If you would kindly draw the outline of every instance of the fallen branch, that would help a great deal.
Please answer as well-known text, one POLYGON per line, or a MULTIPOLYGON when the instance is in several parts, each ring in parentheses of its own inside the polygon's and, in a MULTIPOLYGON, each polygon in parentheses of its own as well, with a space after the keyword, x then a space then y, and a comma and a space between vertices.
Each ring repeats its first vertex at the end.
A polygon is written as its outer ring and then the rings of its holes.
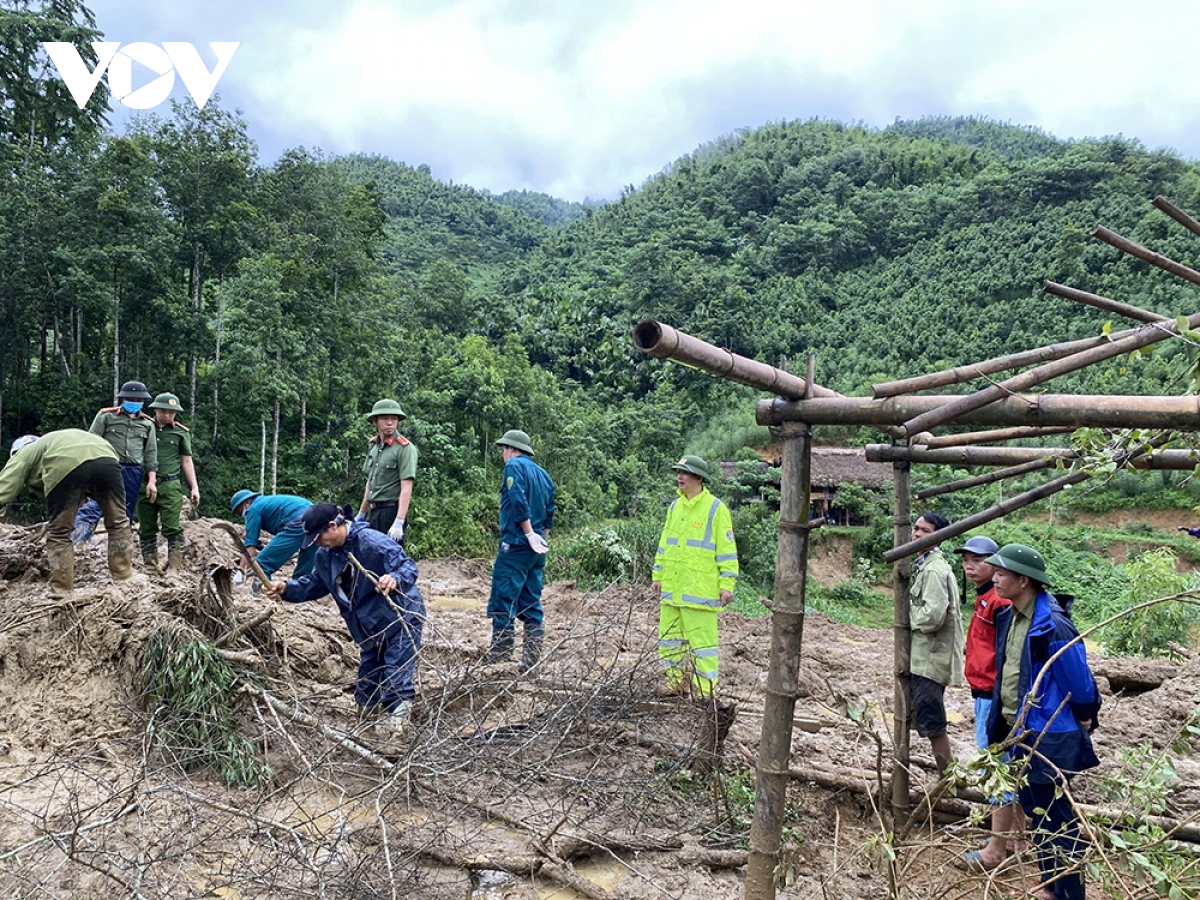
POLYGON ((273 604, 252 618, 240 624, 215 641, 215 646, 219 648, 231 644, 248 631, 265 622, 273 616, 278 609, 277 605, 273 604))
POLYGON ((320 731, 333 742, 377 767, 390 773, 396 771, 396 765, 358 742, 351 735, 320 722, 314 717, 290 706, 262 689, 243 683, 242 690, 258 697, 284 716, 320 731))

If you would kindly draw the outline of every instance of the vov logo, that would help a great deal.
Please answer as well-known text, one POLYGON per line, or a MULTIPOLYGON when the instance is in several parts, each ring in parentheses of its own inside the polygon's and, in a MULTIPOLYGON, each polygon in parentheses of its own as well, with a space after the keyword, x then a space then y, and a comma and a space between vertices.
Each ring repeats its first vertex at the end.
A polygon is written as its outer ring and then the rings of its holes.
POLYGON ((210 73, 193 44, 185 42, 163 42, 161 46, 144 42, 131 43, 122 47, 120 42, 91 42, 98 60, 95 70, 89 71, 74 44, 67 42, 42 42, 43 47, 49 55, 79 108, 83 110, 106 70, 110 90, 114 97, 127 107, 143 110, 157 106, 168 98, 174 86, 175 73, 179 74, 198 107, 203 109, 238 47, 240 42, 209 42, 219 61, 210 73), (157 78, 133 91, 133 62, 139 63, 157 74, 157 78))

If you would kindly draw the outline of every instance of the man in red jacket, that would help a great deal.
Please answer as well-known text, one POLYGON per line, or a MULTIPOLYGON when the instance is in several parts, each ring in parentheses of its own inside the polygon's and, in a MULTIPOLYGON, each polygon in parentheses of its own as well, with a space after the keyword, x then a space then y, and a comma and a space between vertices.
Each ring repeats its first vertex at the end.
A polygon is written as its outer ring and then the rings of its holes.
MULTIPOLYGON (((964 673, 974 699, 977 747, 985 750, 989 745, 987 729, 996 677, 995 616, 997 610, 1012 602, 998 595, 992 583, 994 568, 984 561, 1000 548, 993 540, 985 536, 975 536, 967 540, 963 547, 955 551, 961 556, 964 573, 976 588, 976 600, 966 639, 964 673)), ((1015 842, 1024 827, 1022 814, 1010 793, 1001 798, 992 798, 992 834, 984 847, 964 853, 961 858, 962 867, 975 870, 991 870, 1002 864, 1007 857, 1009 841, 1015 842)))

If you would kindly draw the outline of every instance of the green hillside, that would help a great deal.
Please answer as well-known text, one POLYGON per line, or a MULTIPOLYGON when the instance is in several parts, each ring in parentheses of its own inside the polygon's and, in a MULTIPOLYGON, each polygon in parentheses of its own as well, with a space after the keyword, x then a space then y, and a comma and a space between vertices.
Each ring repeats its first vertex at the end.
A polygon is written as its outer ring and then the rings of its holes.
MULTIPOLYGON (((638 319, 656 317, 723 347, 769 362, 816 354, 819 382, 847 393, 865 393, 873 383, 1100 331, 1106 316, 1041 294, 1043 279, 1054 279, 1170 315, 1194 310, 1191 285, 1127 259, 1087 236, 1099 222, 1186 264, 1197 239, 1148 205, 1158 193, 1200 214, 1200 183, 1194 163, 1125 139, 1066 142, 1030 128, 975 119, 927 119, 874 130, 826 121, 780 122, 714 139, 604 206, 570 203, 524 190, 493 194, 436 180, 429 169, 362 154, 336 158, 296 148, 267 168, 258 164, 248 124, 214 99, 201 112, 189 104, 139 119, 124 136, 105 133, 103 96, 84 112, 44 82, 0 116, 0 162, 8 185, 0 195, 0 440, 28 431, 87 425, 119 381, 134 378, 181 396, 195 439, 206 514, 224 514, 232 491, 252 484, 341 502, 358 499, 369 408, 381 396, 396 397, 409 415, 402 429, 421 448, 411 545, 420 553, 489 553, 494 539, 497 436, 513 426, 529 431, 561 488, 561 525, 570 531, 622 517, 637 536, 652 531, 672 487, 667 465, 685 451, 730 458, 771 440, 751 419, 755 392, 636 354, 629 336, 638 319)), ((1192 348, 1175 341, 1123 368, 1117 362, 1064 380, 1052 390, 1180 392, 1192 348)), ((747 554, 768 581, 774 528, 759 505, 738 513, 763 546, 747 554)), ((94 32, 59 24, 87 57, 94 32)), ((20 20, 10 33, 36 58, 36 37, 20 20)), ((8 82, 51 76, 36 68, 0 72, 8 82)))

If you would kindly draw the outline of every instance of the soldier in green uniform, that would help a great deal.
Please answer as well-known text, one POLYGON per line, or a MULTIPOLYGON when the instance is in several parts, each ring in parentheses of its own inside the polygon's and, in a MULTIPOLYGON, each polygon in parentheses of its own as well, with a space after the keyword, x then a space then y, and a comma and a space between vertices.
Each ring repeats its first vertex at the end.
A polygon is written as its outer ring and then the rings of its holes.
POLYGON ((77 428, 51 432, 40 438, 26 437, 20 447, 14 446, 11 457, 0 473, 0 510, 15 499, 25 486, 45 495, 49 515, 46 533, 46 553, 50 569, 51 592, 61 597, 71 592, 74 586, 74 549, 70 539, 72 524, 78 509, 87 496, 100 503, 108 530, 108 565, 114 581, 133 577, 131 562, 132 538, 124 508, 124 487, 116 451, 103 439, 77 428))
MULTIPOLYGON (((133 521, 138 498, 145 478, 147 496, 156 497, 157 447, 154 420, 142 412, 143 403, 152 398, 142 382, 131 381, 123 384, 117 395, 118 406, 100 409, 88 430, 107 440, 117 453, 125 488, 126 514, 129 521, 133 521)), ((101 508, 93 501, 87 501, 76 516, 71 539, 76 544, 90 540, 95 526, 101 516, 101 508)))
POLYGON ((417 447, 397 432, 398 423, 406 417, 397 400, 381 399, 375 403, 368 419, 378 432, 370 441, 370 448, 364 464, 366 484, 357 519, 366 521, 375 530, 386 533, 395 541, 403 545, 405 537, 405 528, 417 466, 417 447))
POLYGON ((183 478, 187 481, 193 508, 199 504, 200 496, 192 455, 190 430, 175 420, 181 408, 179 399, 171 393, 160 393, 149 406, 154 412, 158 458, 157 498, 152 499, 147 491, 142 493, 137 504, 137 517, 142 555, 147 568, 158 569, 158 537, 159 519, 168 548, 167 571, 178 571, 182 565, 182 553, 185 541, 181 518, 184 493, 183 478))

